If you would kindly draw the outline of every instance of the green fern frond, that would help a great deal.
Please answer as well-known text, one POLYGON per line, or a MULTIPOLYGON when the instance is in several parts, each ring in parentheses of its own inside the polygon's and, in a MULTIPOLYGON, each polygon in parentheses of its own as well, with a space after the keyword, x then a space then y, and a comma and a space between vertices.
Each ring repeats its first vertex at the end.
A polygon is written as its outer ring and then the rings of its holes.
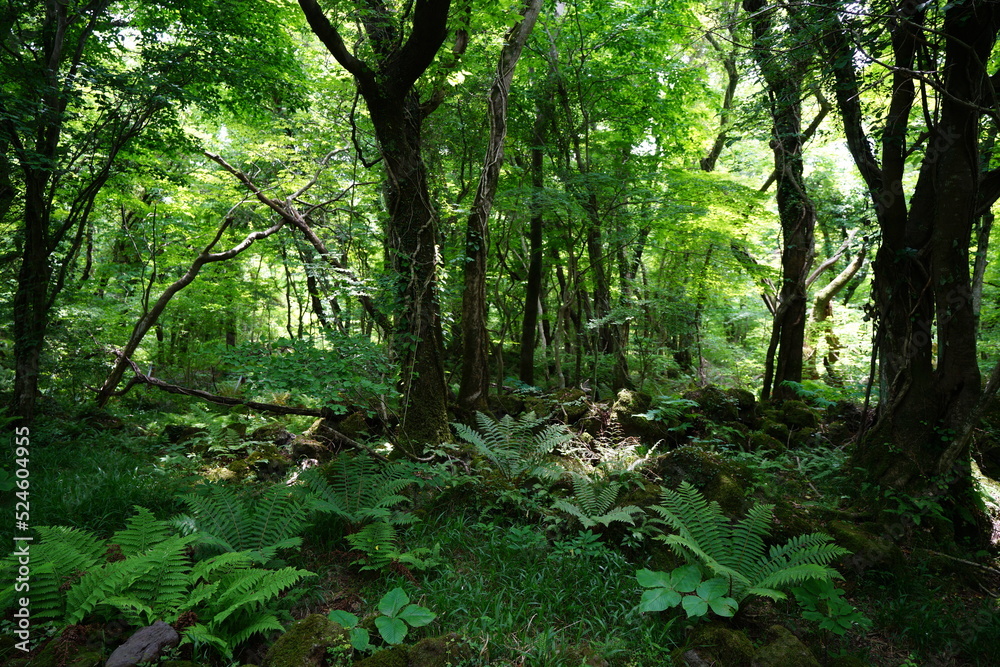
POLYGON ((307 470, 299 479, 309 492, 309 505, 313 510, 336 515, 353 525, 379 520, 396 524, 411 523, 417 520, 412 515, 399 510, 398 506, 409 502, 408 498, 400 493, 412 483, 412 479, 403 476, 392 466, 381 466, 372 459, 341 455, 322 467, 307 470))
POLYGON ((345 536, 352 548, 365 554, 365 564, 361 569, 366 570, 379 569, 392 561, 397 552, 396 541, 396 531, 393 526, 385 522, 376 522, 366 526, 358 532, 345 536))
POLYGON ((642 513, 641 509, 635 506, 613 507, 621 489, 619 482, 611 482, 605 485, 599 493, 595 490, 599 486, 582 475, 575 475, 572 480, 575 504, 561 498, 554 503, 555 507, 568 513, 578 519, 584 528, 590 528, 599 524, 607 526, 616 521, 634 525, 634 515, 642 513))
POLYGON ((509 413, 498 421, 478 411, 476 417, 479 428, 478 432, 463 424, 453 424, 459 437, 473 445, 479 454, 487 458, 504 477, 511 480, 526 474, 546 473, 544 469, 539 470, 543 457, 554 450, 556 446, 572 439, 572 435, 564 425, 550 425, 537 430, 547 419, 536 417, 532 411, 515 420, 509 413))
POLYGON ((136 514, 127 520, 125 529, 115 532, 111 539, 111 543, 116 544, 120 547, 122 554, 127 557, 142 553, 165 540, 171 534, 170 525, 167 521, 159 521, 149 510, 135 505, 136 514))
POLYGON ((765 556, 764 538, 769 531, 774 507, 769 505, 755 505, 741 521, 734 525, 725 518, 716 502, 709 503, 690 483, 683 482, 676 491, 663 490, 661 506, 653 507, 677 533, 658 537, 689 562, 700 566, 704 572, 714 577, 725 577, 730 582, 730 596, 738 602, 748 595, 762 595, 777 600, 785 597, 783 590, 809 579, 827 579, 841 576, 827 564, 849 552, 833 543, 828 535, 816 533, 794 537, 781 546, 773 546, 765 556))

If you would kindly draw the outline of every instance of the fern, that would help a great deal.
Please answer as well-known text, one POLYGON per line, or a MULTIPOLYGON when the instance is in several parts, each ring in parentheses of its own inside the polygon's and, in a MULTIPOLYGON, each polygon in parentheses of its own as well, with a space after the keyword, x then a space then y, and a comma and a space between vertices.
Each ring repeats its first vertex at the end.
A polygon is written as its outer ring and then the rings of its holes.
POLYGON ((665 542, 679 555, 713 576, 723 577, 729 582, 730 596, 738 602, 750 595, 762 595, 777 600, 787 596, 781 591, 809 579, 839 578, 840 574, 828 566, 831 561, 850 552, 833 544, 830 537, 819 532, 792 538, 784 545, 771 547, 765 554, 764 537, 768 534, 773 514, 773 505, 756 505, 734 526, 725 518, 716 502, 709 502, 686 480, 677 490, 663 489, 660 506, 652 507, 676 533, 656 538, 665 542))
POLYGON ((575 517, 587 529, 599 524, 607 526, 616 521, 634 525, 634 515, 643 513, 641 509, 633 505, 614 507, 622 486, 617 481, 606 484, 599 494, 596 490, 599 486, 582 476, 573 476, 574 496, 575 504, 561 498, 554 503, 555 507, 575 517))
POLYGON ((306 471, 299 478, 310 494, 309 507, 316 511, 333 514, 345 520, 352 528, 369 522, 380 521, 395 525, 411 524, 418 520, 413 515, 399 510, 398 506, 409 501, 401 492, 413 481, 390 467, 384 467, 369 458, 340 455, 320 469, 314 468, 306 471))
POLYGON ((572 435, 564 425, 550 425, 537 430, 546 420, 535 416, 531 411, 516 420, 509 414, 498 421, 480 412, 476 414, 479 432, 461 423, 453 423, 459 437, 473 445, 480 454, 488 459, 505 478, 513 481, 527 475, 551 476, 552 471, 543 465, 545 455, 551 453, 555 447, 572 439, 572 435))
POLYGON ((210 552, 255 551, 266 561, 273 558, 278 550, 298 546, 301 542, 299 535, 306 523, 307 509, 300 500, 287 486, 280 484, 272 486, 257 499, 242 497, 229 487, 214 484, 206 485, 200 493, 188 494, 182 498, 191 511, 192 517, 181 517, 174 522, 187 531, 197 531, 200 547, 210 552))
MULTIPOLYGON (((30 582, 32 618, 40 621, 61 619, 66 613, 64 588, 104 561, 105 543, 88 531, 64 526, 37 526, 36 530, 39 539, 30 546, 31 569, 30 582)), ((4 586, 0 593, 0 610, 10 607, 18 596, 15 588, 18 565, 18 558, 16 552, 0 561, 0 579, 4 586)))
POLYGON ((155 520, 153 513, 143 507, 134 506, 137 513, 126 522, 126 529, 115 532, 110 541, 119 546, 122 554, 127 557, 143 553, 153 546, 162 542, 171 534, 169 522, 155 520))

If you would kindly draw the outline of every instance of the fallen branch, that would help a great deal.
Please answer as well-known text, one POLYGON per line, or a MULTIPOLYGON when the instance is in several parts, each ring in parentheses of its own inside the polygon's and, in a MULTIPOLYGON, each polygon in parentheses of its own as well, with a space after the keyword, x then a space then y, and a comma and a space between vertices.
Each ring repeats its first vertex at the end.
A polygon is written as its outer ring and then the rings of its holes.
MULTIPOLYGON (((330 407, 314 408, 276 405, 217 395, 201 390, 175 385, 143 373, 137 364, 118 350, 113 350, 119 361, 130 366, 135 375, 118 395, 138 384, 148 384, 166 392, 198 398, 214 404, 232 406, 242 405, 254 410, 276 414, 312 416, 332 420, 336 415, 330 407)), ((336 444, 360 450, 381 461, 388 462, 387 458, 364 444, 356 441, 327 425, 326 437, 336 444)), ((95 392, 100 390, 91 387, 95 392)))

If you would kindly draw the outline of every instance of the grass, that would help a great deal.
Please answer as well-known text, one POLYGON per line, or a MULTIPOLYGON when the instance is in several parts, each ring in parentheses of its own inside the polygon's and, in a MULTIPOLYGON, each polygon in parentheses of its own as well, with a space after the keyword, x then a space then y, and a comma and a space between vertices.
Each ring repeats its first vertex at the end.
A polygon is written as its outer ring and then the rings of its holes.
POLYGON ((539 527, 506 521, 479 522, 472 507, 443 513, 413 528, 406 536, 407 548, 440 546, 448 564, 418 581, 418 587, 401 577, 371 590, 365 597, 372 600, 397 584, 405 588, 439 616, 427 632, 456 631, 469 637, 479 656, 473 665, 526 664, 541 667, 577 667, 597 655, 613 665, 668 664, 668 652, 676 647, 677 628, 661 620, 642 616, 635 610, 641 593, 635 579, 636 566, 598 541, 572 538, 551 544, 539 527))

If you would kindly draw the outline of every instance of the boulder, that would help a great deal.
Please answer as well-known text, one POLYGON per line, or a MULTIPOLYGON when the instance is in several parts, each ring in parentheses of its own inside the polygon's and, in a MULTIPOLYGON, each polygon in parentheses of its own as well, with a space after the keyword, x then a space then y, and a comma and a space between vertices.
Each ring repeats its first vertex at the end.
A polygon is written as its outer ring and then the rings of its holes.
POLYGON ((136 632, 123 644, 114 651, 107 661, 105 667, 131 667, 140 663, 157 661, 167 648, 175 647, 179 644, 180 638, 177 632, 168 624, 162 621, 157 621, 152 625, 141 629, 136 632))
POLYGON ((347 630, 320 614, 312 614, 293 624, 268 650, 260 667, 319 667, 323 665, 340 667, 350 664, 349 657, 352 651, 347 630), (339 655, 338 662, 331 664, 328 660, 328 648, 330 654, 339 655))
POLYGON ((696 627, 692 633, 685 649, 681 649, 678 662, 693 667, 704 665, 724 665, 728 667, 749 667, 752 663, 754 655, 754 646, 744 633, 719 624, 709 624, 696 627))
POLYGON ((408 667, 449 667, 459 663, 465 658, 469 657, 468 645, 461 636, 454 633, 450 633, 442 636, 422 639, 412 646, 409 650, 409 658, 408 667))
POLYGON ((252 441, 261 442, 272 443, 280 447, 287 445, 294 438, 293 434, 286 430, 284 426, 278 423, 270 423, 256 429, 251 433, 248 439, 252 441))
POLYGON ((672 435, 669 429, 671 425, 655 420, 648 419, 643 415, 651 409, 653 402, 651 395, 626 389, 621 389, 612 407, 613 416, 622 428, 622 434, 627 437, 637 437, 649 444, 655 444, 658 440, 668 439, 672 435))
POLYGON ((817 413, 804 402, 797 400, 786 400, 781 406, 781 421, 791 428, 810 428, 815 429, 819 424, 819 418, 817 413))
POLYGON ((714 385, 710 385, 685 392, 683 398, 693 401, 699 405, 699 410, 704 417, 713 422, 720 423, 736 422, 740 420, 740 404, 741 398, 739 394, 732 394, 714 385))
POLYGON ((395 647, 395 648, 380 650, 369 657, 354 663, 355 667, 408 667, 409 663, 409 654, 406 648, 402 647, 395 647))
POLYGON ((766 631, 769 642, 758 650, 753 662, 754 667, 820 667, 820 664, 807 646, 800 641, 791 631, 780 625, 773 625, 766 631))
POLYGON ((329 461, 333 455, 332 449, 322 442, 302 435, 303 436, 297 436, 291 441, 290 446, 291 457, 293 461, 298 461, 302 459, 314 459, 322 463, 329 461))

